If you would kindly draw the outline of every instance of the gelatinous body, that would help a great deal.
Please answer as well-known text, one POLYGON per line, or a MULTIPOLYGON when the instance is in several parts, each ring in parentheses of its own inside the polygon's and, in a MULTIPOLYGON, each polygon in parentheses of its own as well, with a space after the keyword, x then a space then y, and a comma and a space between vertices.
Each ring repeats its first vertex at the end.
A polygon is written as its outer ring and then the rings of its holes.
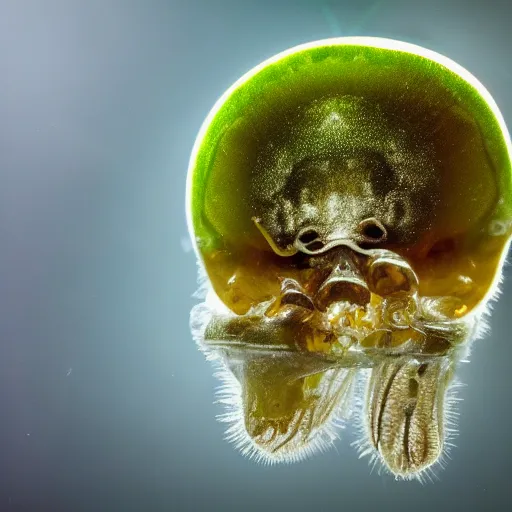
POLYGON ((412 45, 376 38, 339 38, 300 46, 271 58, 240 79, 217 103, 200 130, 190 161, 187 194, 189 228, 208 284, 205 302, 192 311, 193 331, 202 348, 224 368, 232 411, 228 415, 234 439, 246 450, 270 461, 295 460, 335 439, 333 423, 351 412, 358 415, 365 436, 360 450, 381 460, 395 475, 407 478, 418 476, 440 459, 446 442, 446 416, 450 401, 450 387, 457 361, 466 354, 470 341, 477 336, 484 308, 495 292, 512 233, 511 140, 497 106, 483 86, 465 70, 445 57, 412 45), (353 394, 359 380, 367 379, 365 398, 357 405, 353 394))

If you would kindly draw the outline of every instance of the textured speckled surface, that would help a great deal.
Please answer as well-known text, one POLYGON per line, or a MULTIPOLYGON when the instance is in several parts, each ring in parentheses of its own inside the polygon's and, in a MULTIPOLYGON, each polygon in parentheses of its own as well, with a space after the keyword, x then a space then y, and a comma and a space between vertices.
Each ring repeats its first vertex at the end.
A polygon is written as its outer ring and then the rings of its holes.
MULTIPOLYGON (((201 132, 191 164, 191 213, 197 237, 207 240, 216 236, 212 223, 227 210, 236 220, 231 229, 243 232, 250 230, 249 223, 250 215, 243 206, 245 195, 243 182, 255 171, 256 163, 254 153, 269 140, 269 133, 279 133, 281 124, 285 124, 290 113, 316 99, 348 95, 364 98, 389 108, 398 117, 407 119, 416 130, 419 125, 430 131, 438 129, 439 119, 449 109, 459 110, 476 121, 488 156, 491 160, 504 200, 498 206, 497 217, 507 219, 510 215, 512 199, 511 192, 512 180, 510 158, 499 122, 490 107, 477 88, 448 67, 424 56, 413 53, 423 49, 404 45, 406 51, 393 49, 394 41, 376 39, 374 44, 384 47, 374 47, 369 39, 356 42, 341 39, 322 42, 310 47, 293 49, 276 56, 241 78, 224 96, 214 109, 215 115, 207 120, 207 129, 201 132), (227 159, 221 163, 218 177, 213 176, 216 158, 222 158, 227 152, 227 159), (222 145, 222 140, 233 127, 241 133, 222 145), (210 193, 212 206, 208 205, 207 193, 209 180, 214 180, 217 188, 210 193)), ((229 221, 222 219, 216 224, 225 227, 223 235, 229 235, 229 221)), ((451 169, 455 174, 461 170, 451 169)), ((448 195, 444 201, 453 199, 448 195)), ((461 202, 460 208, 468 206, 461 202)), ((479 148, 474 148, 476 156, 479 148)))

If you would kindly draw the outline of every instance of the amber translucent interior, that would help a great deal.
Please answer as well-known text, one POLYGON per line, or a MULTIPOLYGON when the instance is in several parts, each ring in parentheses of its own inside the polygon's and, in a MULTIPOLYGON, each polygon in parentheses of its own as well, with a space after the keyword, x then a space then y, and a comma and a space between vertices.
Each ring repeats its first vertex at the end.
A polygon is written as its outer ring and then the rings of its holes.
MULTIPOLYGON (((238 253, 234 250, 220 250, 204 255, 204 262, 213 287, 220 299, 236 314, 242 315, 258 304, 279 297, 281 289, 282 278, 294 278, 311 296, 316 293, 327 273, 327 269, 311 268, 308 264, 308 258, 301 255, 289 257, 279 257, 271 252, 254 249, 238 253)), ((463 313, 469 313, 488 293, 499 267, 503 251, 509 235, 498 236, 484 235, 475 248, 458 248, 456 241, 448 242, 442 247, 434 247, 432 252, 423 256, 412 251, 404 251, 404 256, 411 264, 419 278, 419 295, 424 296, 451 296, 460 299, 465 308, 463 313)), ((457 316, 454 310, 453 317, 457 316)))

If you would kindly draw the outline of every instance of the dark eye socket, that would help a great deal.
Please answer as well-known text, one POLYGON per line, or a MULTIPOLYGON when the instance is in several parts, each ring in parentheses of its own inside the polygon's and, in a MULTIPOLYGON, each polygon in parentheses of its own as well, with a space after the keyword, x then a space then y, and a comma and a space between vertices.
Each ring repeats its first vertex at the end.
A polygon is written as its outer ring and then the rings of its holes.
POLYGON ((370 218, 362 221, 359 225, 359 229, 360 233, 364 236, 366 242, 379 242, 385 240, 387 237, 387 232, 385 227, 381 222, 374 218, 370 218))
POLYGON ((307 244, 317 239, 319 235, 318 234, 315 230, 308 230, 306 231, 300 235, 299 239, 303 244, 307 244))

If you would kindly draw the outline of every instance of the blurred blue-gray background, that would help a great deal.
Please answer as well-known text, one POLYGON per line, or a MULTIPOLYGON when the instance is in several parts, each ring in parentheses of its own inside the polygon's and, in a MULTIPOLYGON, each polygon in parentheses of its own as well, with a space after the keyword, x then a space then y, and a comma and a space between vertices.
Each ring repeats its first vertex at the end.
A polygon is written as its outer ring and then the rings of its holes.
POLYGON ((418 43, 453 58, 474 73, 491 90, 507 121, 512 126, 511 6, 510 2, 429 0, 338 1, 274 0, 0 0, 0 511, 99 512, 199 510, 345 510, 349 511, 506 510, 510 500, 512 408, 511 335, 512 272, 508 271, 503 294, 494 309, 491 334, 474 346, 471 363, 463 367, 459 378, 468 385, 462 392, 460 434, 450 462, 435 484, 395 482, 392 477, 373 474, 350 446, 356 435, 348 429, 334 451, 297 465, 269 468, 249 462, 223 441, 223 426, 213 418, 221 410, 212 403, 215 384, 210 366, 196 349, 187 326, 196 280, 194 253, 187 252, 184 194, 188 157, 201 122, 219 95, 242 74, 266 58, 296 44, 332 36, 377 35, 418 43))

